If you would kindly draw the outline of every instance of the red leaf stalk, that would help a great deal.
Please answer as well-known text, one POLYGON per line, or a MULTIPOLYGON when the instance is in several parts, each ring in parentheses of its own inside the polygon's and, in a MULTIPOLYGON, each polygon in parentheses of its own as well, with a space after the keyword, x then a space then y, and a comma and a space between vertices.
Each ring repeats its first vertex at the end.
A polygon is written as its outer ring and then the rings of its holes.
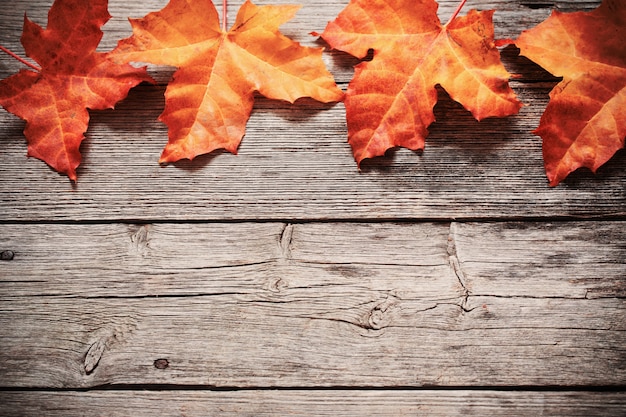
POLYGON ((4 52, 15 59, 24 64, 37 71, 37 72, 41 72, 41 68, 31 63, 20 57, 16 54, 4 47, 0 45, 0 50, 4 52))
POLYGON ((467 0, 461 0, 461 1, 457 8, 445 26, 448 26, 458 15, 462 9, 465 4, 467 0))
POLYGON ((227 30, 227 0, 223 0, 222 3, 222 28, 225 33, 227 30))

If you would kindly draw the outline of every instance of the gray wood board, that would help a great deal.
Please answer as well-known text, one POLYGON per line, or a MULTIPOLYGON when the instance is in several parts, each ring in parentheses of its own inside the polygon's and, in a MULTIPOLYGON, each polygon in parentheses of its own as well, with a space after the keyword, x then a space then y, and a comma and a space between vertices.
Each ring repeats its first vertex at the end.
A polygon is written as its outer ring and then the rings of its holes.
POLYGON ((0 362, 4 387, 83 388, 111 384, 176 384, 226 387, 411 386, 548 386, 623 385, 626 380, 626 304, 624 298, 624 222, 578 222, 574 223, 503 223, 401 224, 321 223, 288 225, 279 223, 112 225, 2 225, 2 246, 13 250, 14 259, 3 264, 0 294, 0 362))
MULTIPOLYGON (((27 157, 22 121, 4 111, 0 113, 3 141, 0 170, 0 221, 28 221, 89 220, 93 221, 238 220, 414 219, 447 220, 451 219, 575 217, 618 217, 626 214, 626 198, 624 152, 620 152, 595 175, 582 169, 556 188, 548 188, 543 168, 540 139, 530 133, 537 125, 556 79, 509 48, 503 50, 503 61, 510 71, 522 76, 511 83, 526 105, 517 116, 478 122, 440 89, 440 102, 435 109, 438 121, 433 125, 423 155, 402 149, 393 151, 386 157, 364 163, 363 169, 358 171, 347 142, 344 104, 325 105, 305 99, 291 105, 258 97, 238 156, 220 152, 164 167, 156 163, 167 138, 167 127, 156 120, 163 107, 165 85, 137 87, 114 111, 92 112, 91 124, 82 148, 84 157, 76 186, 49 169, 43 162, 27 157)), ((515 37, 524 28, 532 27, 551 13, 541 2, 488 2, 472 4, 479 9, 497 8, 496 23, 501 37, 515 37)), ((310 47, 322 45, 307 33, 312 30, 320 31, 348 2, 307 2, 292 22, 285 24, 284 32, 310 47)), ((19 2, 1 12, 0 43, 17 50, 24 9, 33 20, 45 25, 48 2, 19 2)), ((114 17, 105 27, 104 50, 114 47, 116 40, 131 33, 126 16, 140 17, 152 10, 158 10, 165 2, 134 4, 113 0, 109 6, 114 17)), ((343 88, 352 76, 352 67, 358 60, 333 50, 324 54, 325 62, 343 88)), ((7 76, 19 70, 19 64, 6 56, 0 56, 0 76, 7 76)), ((556 2, 560 10, 588 10, 598 2, 556 2)), ((172 68, 151 67, 151 73, 163 84, 171 77, 172 68)), ((450 15, 457 2, 442 2, 441 16, 450 15)), ((239 3, 231 3, 232 17, 239 3)))
POLYGON ((404 281, 409 288, 433 281, 437 293, 447 286, 455 289, 454 294, 460 295, 461 278, 466 290, 472 293, 498 296, 586 298, 625 297, 626 228, 623 221, 586 221, 582 222, 426 223, 306 223, 302 224, 262 223, 101 224, 88 225, 72 224, 41 225, 13 224, 0 225, 0 250, 11 254, 12 260, 1 262, 2 295, 25 298, 35 295, 81 297, 118 297, 169 296, 239 292, 251 295, 271 289, 278 290, 283 285, 307 288, 307 281, 315 282, 324 277, 331 286, 335 280, 355 286, 365 282, 380 290, 404 281), (298 269, 300 273, 286 274, 298 269))
MULTIPOLYGON (((156 161, 167 139, 167 128, 156 120, 164 105, 163 92, 175 69, 150 65, 149 71, 159 84, 138 86, 114 111, 92 112, 77 185, 51 171, 42 161, 27 158, 22 121, 2 110, 0 116, 0 415, 76 416, 81 415, 390 415, 551 415, 598 416, 626 414, 626 263, 626 199, 624 150, 595 174, 581 169, 556 188, 548 188, 543 169, 540 139, 529 133, 536 127, 557 79, 509 47, 502 49, 502 62, 515 77, 510 84, 526 105, 517 116, 477 122, 441 89, 424 154, 398 149, 357 169, 348 144, 344 105, 301 100, 292 105, 258 96, 238 156, 220 152, 161 168, 156 161)), ((600 1, 478 0, 467 4, 464 11, 494 9, 496 37, 512 38, 546 18, 553 7, 563 11, 592 10, 600 1)), ((281 30, 306 46, 327 46, 310 32, 321 32, 349 1, 311 0, 281 30)), ((0 11, 0 43, 23 56, 20 38, 24 14, 43 26, 52 0, 18 0, 0 11)), ((127 17, 141 17, 164 6, 168 0, 109 1, 110 14, 99 50, 108 51, 131 32, 127 17)), ((327 49, 322 58, 344 91, 358 59, 327 49)), ((0 53, 0 79, 23 68, 16 61, 0 53)), ((438 13, 444 23, 457 6, 457 0, 442 0, 438 13)), ((229 1, 230 23, 242 1, 229 1)), ((289 4, 291 0, 260 1, 256 4, 289 4)))
POLYGON ((337 391, 300 391, 294 390, 258 391, 217 392, 197 391, 107 391, 80 393, 72 392, 0 392, 2 407, 0 415, 25 415, 57 417, 75 417, 89 415, 104 415, 112 417, 176 416, 197 417, 210 415, 231 416, 330 416, 387 416, 391 417, 415 415, 455 417, 487 416, 500 417, 525 416, 569 416, 574 417, 617 416, 626 414, 626 400, 623 392, 514 392, 492 391, 361 391, 355 390, 337 391))

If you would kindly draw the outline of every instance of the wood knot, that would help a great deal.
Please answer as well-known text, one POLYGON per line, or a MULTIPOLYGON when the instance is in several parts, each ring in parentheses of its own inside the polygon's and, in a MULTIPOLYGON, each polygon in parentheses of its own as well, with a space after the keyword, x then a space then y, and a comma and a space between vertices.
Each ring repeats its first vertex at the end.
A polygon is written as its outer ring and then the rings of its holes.
POLYGON ((5 250, 1 252, 0 253, 0 260, 5 261, 10 261, 14 259, 15 254, 13 251, 9 250, 5 250))
POLYGON ((268 288, 269 291, 275 293, 279 293, 288 288, 289 284, 286 281, 279 277, 277 277, 272 279, 269 283, 268 288))
POLYGON ((387 298, 381 302, 377 303, 365 316, 363 322, 363 328, 370 330, 381 330, 388 326, 391 323, 390 310, 396 305, 397 301, 393 296, 387 298))
POLYGON ((382 311, 380 306, 376 306, 375 308, 370 311, 369 316, 367 321, 369 329, 375 330, 379 330, 383 328, 385 323, 384 322, 384 312, 382 311))
POLYGON ((162 358, 158 359, 157 358, 154 362, 154 367, 158 369, 165 369, 169 367, 169 363, 168 359, 162 358))
POLYGON ((104 353, 107 344, 107 340, 102 338, 91 344, 85 356, 84 363, 84 368, 86 375, 91 375, 94 371, 98 365, 104 353))
POLYGON ((130 242, 132 250, 137 253, 142 254, 146 253, 149 249, 150 238, 150 234, 152 227, 151 225, 142 225, 140 226, 133 226, 130 230, 130 242))

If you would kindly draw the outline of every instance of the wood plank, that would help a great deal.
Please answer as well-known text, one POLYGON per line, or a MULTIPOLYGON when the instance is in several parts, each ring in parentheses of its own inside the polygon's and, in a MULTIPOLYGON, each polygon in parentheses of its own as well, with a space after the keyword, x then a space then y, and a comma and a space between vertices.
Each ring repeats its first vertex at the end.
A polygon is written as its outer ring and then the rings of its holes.
MULTIPOLYGON (((496 119, 476 123, 459 106, 449 102, 437 107, 437 115, 455 121, 433 127, 430 141, 422 157, 402 149, 358 172, 345 139, 344 111, 341 105, 324 109, 312 103, 299 107, 267 111, 260 109, 253 114, 238 156, 221 153, 162 168, 156 163, 167 134, 165 127, 156 122, 162 103, 162 94, 151 89, 139 89, 116 112, 101 112, 93 117, 78 185, 74 187, 39 161, 26 158, 21 122, 6 113, 0 114, 7 138, 0 167, 0 221, 116 220, 139 221, 177 220, 334 219, 452 219, 593 216, 623 216, 626 211, 626 165, 623 150, 596 175, 583 172, 576 173, 560 187, 548 188, 543 169, 540 142, 528 133, 538 122, 540 107, 526 107, 516 119, 496 119), (138 118, 145 122, 140 126, 135 125, 138 118)), ((548 91, 544 89, 535 99, 546 101, 548 91)), ((269 105, 269 100, 260 100, 259 106, 269 105)))
POLYGON ((131 299, 117 298, 96 299, 43 297, 1 299, 0 363, 3 367, 2 387, 55 388, 80 389, 110 384, 133 385, 155 384, 204 385, 219 387, 393 387, 550 386, 625 385, 626 303, 623 299, 558 299, 480 296, 454 300, 443 289, 440 297, 404 298, 370 290, 349 296, 344 292, 315 288, 278 295, 262 294, 257 296, 221 295, 131 299))
POLYGON ((316 224, 161 224, 136 228, 126 225, 2 225, 3 248, 14 248, 14 259, 3 264, 0 292, 0 365, 4 387, 81 388, 110 384, 176 384, 251 387, 388 386, 542 386, 623 385, 626 381, 626 300, 624 296, 624 222, 579 222, 544 224, 425 224, 320 223, 316 224))
POLYGON ((257 416, 394 416, 414 415, 441 416, 497 416, 501 417, 546 415, 575 417, 616 416, 626 413, 626 395, 622 392, 517 392, 495 391, 362 391, 351 390, 335 392, 329 391, 297 391, 293 390, 217 392, 205 391, 99 391, 82 393, 70 392, 20 392, 0 393, 4 415, 45 415, 51 417, 74 417, 87 415, 128 416, 182 416, 190 417, 211 415, 230 416, 252 415, 257 416))
MULTIPOLYGON (((423 155, 401 150, 367 164, 357 173, 347 144, 344 107, 303 100, 293 105, 258 98, 238 157, 220 153, 163 168, 155 164, 168 132, 156 119, 163 106, 163 93, 173 69, 150 66, 159 86, 138 86, 116 111, 94 112, 77 185, 73 186, 38 161, 25 158, 22 121, 0 111, 0 129, 4 136, 0 173, 0 415, 207 415, 348 415, 625 415, 624 392, 516 390, 543 387, 625 386, 626 374, 626 229, 623 221, 466 223, 449 220, 574 217, 622 220, 626 211, 625 163, 623 150, 595 176, 580 171, 554 190, 547 188, 542 168, 540 142, 529 133, 536 125, 556 79, 509 48, 501 51, 506 68, 521 76, 511 83, 527 106, 514 118, 476 122, 441 90, 432 132, 423 155), (443 220, 435 223, 308 223, 325 220, 443 220), (98 387, 110 384, 121 390, 58 391, 98 387), (397 390, 431 386, 452 390, 397 390)), ((550 14, 545 1, 475 1, 470 7, 495 9, 496 35, 513 38, 550 14)), ((282 30, 307 46, 325 46, 307 32, 320 31, 348 1, 312 0, 282 30)), ((24 12, 43 25, 51 0, 19 0, 0 12, 0 43, 23 54, 19 41, 24 12)), ((107 24, 100 50, 112 49, 118 39, 131 34, 126 16, 138 17, 162 7, 168 0, 148 0, 139 4, 110 0, 111 21, 107 24)), ((328 50, 323 59, 344 89, 357 59, 328 50)), ((561 11, 590 10, 600 2, 574 0, 553 2, 561 11)), ((19 63, 0 55, 0 79, 18 71, 19 63)), ((443 0, 439 11, 443 21, 456 7, 457 0, 443 0)), ((231 20, 239 1, 231 1, 231 20)))
POLYGON ((0 250, 10 254, 11 262, 2 262, 2 294, 8 296, 46 295, 95 297, 120 296, 133 297, 208 294, 232 291, 248 286, 247 293, 282 285, 276 277, 290 271, 298 285, 327 276, 328 284, 337 278, 355 285, 370 276, 369 284, 379 289, 388 286, 389 274, 400 281, 408 278, 410 287, 418 270, 421 278, 435 277, 439 286, 446 282, 453 286, 460 275, 466 290, 475 295, 582 298, 625 297, 625 254, 626 228, 622 221, 584 221, 580 222, 430 223, 313 223, 294 224, 274 223, 154 224, 136 225, 116 224, 0 225, 0 250), (259 274, 267 276, 267 280, 258 279, 259 274))
MULTIPOLYGON (((537 125, 555 79, 518 55, 514 49, 503 50, 503 60, 510 70, 523 76, 512 84, 527 106, 515 117, 477 122, 441 90, 441 102, 435 108, 438 121, 433 125, 423 156, 406 150, 391 151, 389 156, 366 163, 359 173, 346 140, 345 111, 342 104, 322 105, 306 99, 292 105, 259 98, 237 157, 220 152, 163 168, 156 163, 167 138, 167 129, 156 120, 163 107, 164 86, 140 86, 114 111, 94 112, 83 150, 84 158, 75 187, 40 162, 26 157, 22 120, 0 111, 0 126, 5 138, 0 169, 0 221, 67 221, 250 220, 389 219, 393 218, 442 220, 487 218, 596 217, 622 217, 626 212, 626 167, 623 150, 595 175, 583 170, 572 175, 561 187, 549 189, 543 170, 540 140, 530 133, 537 125)), ((475 4, 480 9, 497 7, 501 36, 510 36, 542 20, 550 11, 539 2, 488 1, 475 4)), ((295 20, 287 24, 284 31, 309 46, 320 45, 307 31, 321 30, 347 2, 323 2, 307 2, 295 20)), ((0 12, 0 43, 16 49, 25 8, 35 21, 44 24, 48 1, 21 1, 0 12)), ((115 18, 106 26, 104 49, 114 46, 115 40, 130 33, 126 15, 138 17, 165 4, 154 1, 137 4, 113 0, 110 7, 115 18)), ((325 53, 326 63, 343 87, 350 78, 355 60, 337 52, 325 53)), ((568 1, 555 3, 563 10, 588 10, 598 2, 568 1)), ((6 76, 18 70, 17 64, 7 57, 0 57, 0 76, 6 76)), ((163 84, 171 75, 172 69, 153 67, 153 73, 163 84)), ((451 13, 457 1, 445 1, 440 8, 442 15, 451 13)))
POLYGON ((624 222, 531 223, 523 222, 457 224, 452 226, 452 234, 455 239, 458 257, 469 293, 530 297, 564 297, 569 298, 626 297, 626 264, 624 260, 626 253, 626 228, 624 222))

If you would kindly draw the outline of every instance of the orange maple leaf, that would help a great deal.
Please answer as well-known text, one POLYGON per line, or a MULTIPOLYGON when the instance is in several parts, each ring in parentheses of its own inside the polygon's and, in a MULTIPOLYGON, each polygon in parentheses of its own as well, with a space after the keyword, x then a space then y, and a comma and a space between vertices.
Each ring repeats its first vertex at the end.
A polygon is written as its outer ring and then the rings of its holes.
POLYGON ((120 42, 114 53, 126 60, 148 62, 179 67, 165 93, 166 100, 164 112, 158 118, 169 127, 169 141, 160 158, 160 163, 173 162, 185 158, 190 159, 217 149, 225 149, 232 153, 236 153, 252 109, 255 90, 269 98, 293 102, 300 97, 310 97, 323 102, 340 101, 343 96, 321 60, 322 49, 304 47, 281 34, 277 27, 293 17, 300 6, 256 6, 247 0, 241 7, 232 28, 226 32, 220 28, 218 14, 211 0, 171 0, 163 10, 149 14, 142 19, 130 19, 134 35, 120 42))
POLYGON ((433 0, 352 0, 334 21, 329 23, 321 36, 332 47, 363 59, 373 48, 373 60, 356 65, 355 75, 348 88, 345 101, 349 140, 357 165, 364 159, 382 155, 392 147, 404 147, 414 150, 423 149, 428 127, 434 120, 433 108, 437 100, 436 84, 441 85, 453 99, 459 102, 479 120, 494 116, 501 117, 517 113, 522 105, 508 85, 509 74, 502 65, 495 43, 492 19, 493 11, 478 12, 472 11, 465 17, 455 17, 464 2, 447 24, 442 26, 437 16, 437 3, 433 0))
POLYGON ((626 10, 623 0, 605 0, 598 8, 590 12, 561 13, 555 10, 550 17, 534 28, 523 32, 515 42, 523 54, 563 80, 550 92, 550 101, 534 133, 542 137, 544 162, 547 176, 552 186, 557 185, 576 169, 585 166, 594 172, 614 155, 625 144, 626 130, 626 10))
POLYGON ((117 64, 107 59, 107 54, 95 52, 103 34, 100 28, 110 17, 107 10, 107 0, 56 0, 49 11, 48 26, 45 30, 25 17, 21 41, 27 55, 40 64, 41 68, 31 65, 34 70, 24 70, 0 82, 0 103, 5 109, 26 121, 25 134, 28 144, 28 155, 43 160, 58 172, 66 174, 72 180, 76 181, 76 169, 81 162, 80 145, 88 126, 89 116, 87 109, 103 109, 112 108, 116 102, 126 97, 131 88, 143 81, 152 81, 143 68, 138 69, 126 64, 117 64))

